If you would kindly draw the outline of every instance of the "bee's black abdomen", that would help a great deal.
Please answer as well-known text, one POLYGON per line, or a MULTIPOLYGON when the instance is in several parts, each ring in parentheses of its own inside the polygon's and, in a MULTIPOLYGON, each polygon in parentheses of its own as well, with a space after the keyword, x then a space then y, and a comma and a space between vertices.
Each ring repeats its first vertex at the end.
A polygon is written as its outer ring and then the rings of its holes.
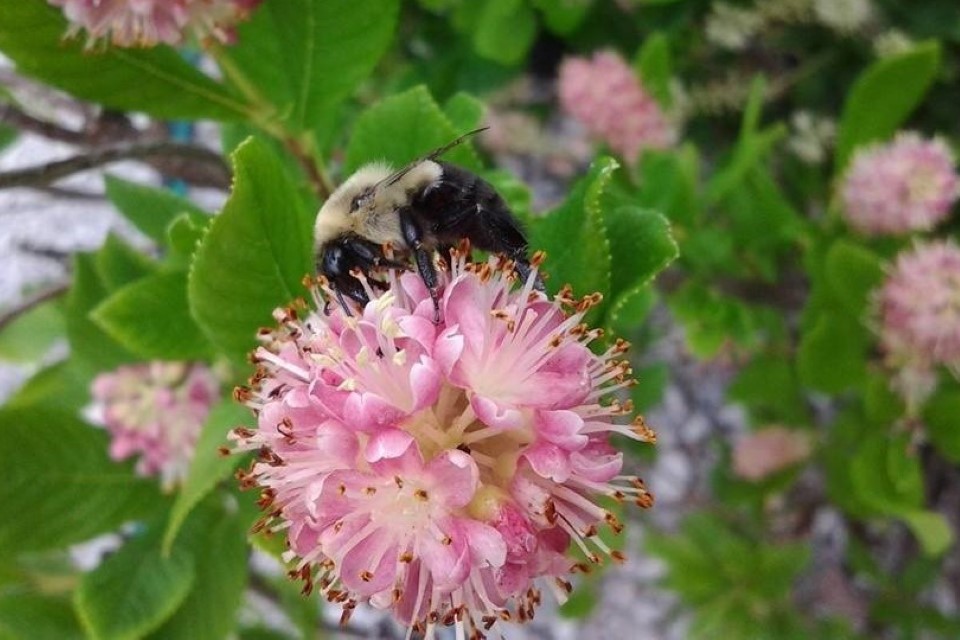
POLYGON ((481 250, 504 254, 516 261, 526 263, 527 241, 522 228, 509 209, 506 203, 491 185, 473 173, 445 162, 440 162, 443 172, 441 180, 421 194, 414 202, 414 206, 428 224, 431 233, 437 243, 455 245, 462 238, 468 238, 472 245, 481 250))

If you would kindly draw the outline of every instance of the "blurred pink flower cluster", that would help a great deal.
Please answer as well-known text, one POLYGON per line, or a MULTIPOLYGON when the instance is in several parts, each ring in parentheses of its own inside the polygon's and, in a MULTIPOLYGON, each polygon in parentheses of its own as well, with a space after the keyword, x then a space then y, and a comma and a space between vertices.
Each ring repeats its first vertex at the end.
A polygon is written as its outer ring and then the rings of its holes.
POLYGON ((558 91, 562 108, 583 124, 591 134, 602 140, 628 163, 635 163, 643 149, 664 149, 676 144, 677 131, 653 97, 646 91, 630 66, 617 53, 602 51, 594 54, 592 58, 576 57, 566 59, 560 67, 558 91))
POLYGON ((53 5, 61 7, 70 25, 69 35, 85 30, 91 42, 107 40, 120 47, 149 47, 159 44, 178 45, 190 34, 200 40, 211 38, 224 42, 233 41, 235 24, 245 18, 263 0, 47 0, 53 5))
POLYGON ((806 460, 809 456, 812 449, 810 438, 803 433, 780 426, 773 426, 751 433, 738 441, 733 450, 733 470, 737 476, 750 481, 759 481, 806 460))
POLYGON ((201 364, 156 361, 151 363, 123 366, 114 371, 97 375, 92 386, 95 412, 112 437, 109 455, 119 461, 139 454, 136 470, 143 475, 160 475, 165 487, 169 488, 185 477, 202 427, 213 404, 218 399, 219 383, 207 367, 201 364))
POLYGON ((876 297, 880 322, 881 343, 891 364, 901 370, 897 383, 908 400, 921 400, 931 392, 936 383, 935 366, 943 365, 960 371, 960 248, 953 241, 938 241, 916 245, 911 251, 901 253, 876 297))
POLYGON ((527 621, 540 600, 539 582, 563 599, 571 586, 563 576, 590 564, 574 564, 564 555, 571 540, 595 564, 604 556, 622 559, 597 536, 604 523, 618 533, 622 526, 615 515, 595 502, 601 495, 650 507, 653 499, 637 476, 621 475, 622 455, 608 443, 612 433, 652 443, 655 434, 638 418, 628 425, 613 422, 631 411, 609 395, 633 384, 621 341, 599 356, 586 346, 600 334, 581 323, 596 297, 574 300, 566 290, 553 301, 533 288, 535 275, 517 285, 511 263, 502 259, 474 265, 457 256, 442 274, 442 319, 437 325, 430 296, 418 275, 390 273, 390 290, 380 293, 363 280, 372 301, 352 316, 335 304, 324 282, 312 287, 317 312, 302 305, 277 311, 280 329, 261 332, 264 345, 253 354, 259 367, 250 385, 236 392, 258 414, 258 428, 233 431, 238 449, 259 451, 258 461, 240 479, 245 486, 261 486, 261 505, 267 514, 258 526, 287 531, 292 574, 343 607, 345 619, 360 601, 391 610, 401 622, 426 632, 439 624, 456 624, 459 633, 479 637, 499 620, 527 621))
POLYGON ((854 229, 865 235, 900 234, 930 230, 947 216, 960 195, 960 181, 954 167, 954 158, 946 143, 938 139, 926 140, 916 133, 904 132, 897 135, 892 142, 868 147, 858 152, 853 158, 840 187, 840 195, 846 220, 854 229))

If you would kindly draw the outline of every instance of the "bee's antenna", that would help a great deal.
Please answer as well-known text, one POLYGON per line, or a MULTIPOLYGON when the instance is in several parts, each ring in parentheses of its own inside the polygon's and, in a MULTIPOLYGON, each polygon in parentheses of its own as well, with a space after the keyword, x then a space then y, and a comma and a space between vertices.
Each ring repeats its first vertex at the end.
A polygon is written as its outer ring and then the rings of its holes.
POLYGON ((403 168, 392 174, 375 185, 375 189, 377 189, 395 184, 414 167, 420 163, 427 160, 434 160, 453 148, 464 142, 467 139, 490 128, 485 126, 470 131, 461 135, 452 141, 441 147, 407 165, 403 168))

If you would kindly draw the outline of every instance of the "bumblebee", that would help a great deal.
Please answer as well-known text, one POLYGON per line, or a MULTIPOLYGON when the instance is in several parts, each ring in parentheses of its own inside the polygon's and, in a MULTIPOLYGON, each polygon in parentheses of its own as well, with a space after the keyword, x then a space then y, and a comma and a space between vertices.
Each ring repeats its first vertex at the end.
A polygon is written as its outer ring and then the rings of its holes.
MULTIPOLYGON (((371 163, 360 168, 332 193, 319 211, 314 232, 318 272, 327 278, 346 313, 350 313, 345 296, 364 306, 368 301, 368 296, 355 270, 367 275, 376 268, 410 269, 411 258, 434 303, 435 320, 439 320, 438 280, 434 260, 435 254, 446 255, 465 238, 474 248, 503 255, 512 261, 519 278, 526 279, 530 272, 527 238, 520 224, 492 185, 464 168, 439 160, 441 155, 483 129, 476 129, 397 170, 384 163, 371 163), (386 245, 398 253, 389 257, 383 252, 386 245)), ((536 286, 543 289, 539 278, 536 286)))

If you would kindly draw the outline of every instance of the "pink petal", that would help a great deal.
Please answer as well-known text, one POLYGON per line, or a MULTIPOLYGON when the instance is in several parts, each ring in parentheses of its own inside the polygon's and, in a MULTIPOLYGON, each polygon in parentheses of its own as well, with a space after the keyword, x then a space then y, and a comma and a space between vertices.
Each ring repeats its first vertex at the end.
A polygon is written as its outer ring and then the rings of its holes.
POLYGON ((488 426, 499 429, 513 429, 522 427, 528 422, 523 412, 517 409, 504 407, 493 400, 477 394, 473 394, 470 399, 471 406, 479 419, 488 426))
POLYGON ((570 477, 570 466, 568 454, 557 446, 544 442, 539 442, 525 449, 523 456, 529 463, 534 472, 544 478, 548 478, 556 482, 564 482, 570 477))
POLYGON ((362 596, 368 596, 392 587, 396 574, 398 550, 385 529, 378 528, 353 546, 342 558, 340 568, 340 577, 345 586, 362 596))
POLYGON ((542 410, 536 412, 535 426, 538 434, 548 441, 570 451, 578 450, 584 447, 588 441, 587 435, 581 433, 584 425, 583 419, 576 413, 572 411, 560 410, 554 411, 542 410))
MULTIPOLYGON (((436 342, 434 348, 433 356, 436 361, 444 372, 453 379, 453 374, 463 354, 465 343, 464 338, 458 331, 458 326, 451 326, 441 333, 436 342)), ((453 382, 462 385, 458 379, 453 382)))
POLYGON ((344 407, 344 417, 351 426, 358 430, 365 432, 374 432, 385 427, 393 426, 405 416, 405 413, 375 393, 369 392, 352 392, 348 397, 344 407))
POLYGON ((445 506, 451 508, 465 507, 472 499, 479 484, 479 470, 476 463, 470 455, 458 450, 454 449, 444 451, 429 462, 423 472, 430 484, 430 494, 435 497, 445 506))
POLYGON ((364 452, 365 459, 379 475, 388 477, 398 474, 418 474, 423 466, 422 458, 414 438, 408 433, 399 429, 383 429, 374 434, 368 442, 364 452))
POLYGON ((422 355, 420 361, 412 366, 410 373, 410 388, 414 398, 414 405, 411 411, 418 411, 436 402, 443 382, 443 377, 436 362, 422 355))
POLYGON ((440 523, 440 528, 449 535, 452 542, 447 544, 431 535, 427 535, 421 539, 422 560, 431 573, 435 586, 443 592, 449 592, 461 585, 468 576, 471 569, 470 552, 466 533, 455 526, 451 526, 452 522, 440 523))
POLYGON ((507 546, 501 534, 494 528, 477 521, 468 519, 461 519, 460 524, 465 530, 468 537, 472 560, 478 566, 488 565, 492 567, 501 567, 506 560, 507 552, 507 546))

